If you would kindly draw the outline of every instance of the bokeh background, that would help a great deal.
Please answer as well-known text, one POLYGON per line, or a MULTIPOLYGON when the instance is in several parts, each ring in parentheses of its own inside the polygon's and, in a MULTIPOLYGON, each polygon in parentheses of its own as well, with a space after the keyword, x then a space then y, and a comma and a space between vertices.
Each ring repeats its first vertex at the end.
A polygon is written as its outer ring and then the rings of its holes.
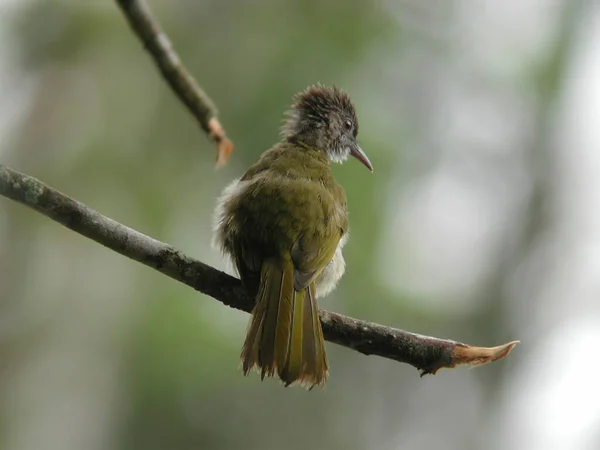
POLYGON ((459 368, 421 379, 414 368, 328 344, 332 370, 326 390, 308 392, 240 376, 238 357, 248 317, 94 243, 7 199, 0 198, 0 448, 13 450, 188 449, 600 449, 600 301, 600 3, 575 0, 484 1, 466 0, 265 0, 149 1, 187 66, 219 106, 221 120, 237 147, 227 168, 215 172, 213 146, 165 84, 112 0, 1 0, 0 9, 0 162, 36 177, 109 216, 222 269, 227 265, 210 246, 212 209, 219 191, 276 141, 282 116, 294 93, 317 81, 341 86, 351 93, 360 114, 360 141, 376 167, 373 176, 355 161, 333 169, 349 196, 352 237, 345 250, 348 271, 337 291, 321 304, 328 309, 418 332, 480 345, 495 345, 519 338, 522 342, 506 360, 475 369, 459 368))

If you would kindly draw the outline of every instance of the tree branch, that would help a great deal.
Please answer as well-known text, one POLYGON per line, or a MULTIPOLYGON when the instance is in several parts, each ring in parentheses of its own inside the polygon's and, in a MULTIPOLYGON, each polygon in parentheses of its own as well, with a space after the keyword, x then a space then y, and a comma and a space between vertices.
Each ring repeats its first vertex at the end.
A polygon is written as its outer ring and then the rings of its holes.
MULTIPOLYGON (((246 294, 239 280, 190 257, 172 247, 108 218, 35 179, 0 164, 0 194, 35 210, 72 230, 97 242, 127 257, 146 265, 211 297, 230 307, 249 312, 253 309, 254 300, 246 294)), ((320 317, 325 337, 329 341, 350 348, 367 355, 376 355, 412 365, 421 371, 421 375, 434 374, 442 367, 454 367, 460 364, 479 365, 498 360, 507 356, 518 341, 491 348, 469 346, 458 342, 425 336, 321 310, 320 317)))
POLYGON ((159 24, 153 17, 145 0, 116 0, 132 28, 153 58, 162 75, 180 100, 184 103, 193 116, 197 119, 203 129, 217 146, 217 167, 224 165, 233 149, 233 145, 227 137, 217 117, 217 111, 214 103, 185 68, 167 36, 161 29, 159 24))

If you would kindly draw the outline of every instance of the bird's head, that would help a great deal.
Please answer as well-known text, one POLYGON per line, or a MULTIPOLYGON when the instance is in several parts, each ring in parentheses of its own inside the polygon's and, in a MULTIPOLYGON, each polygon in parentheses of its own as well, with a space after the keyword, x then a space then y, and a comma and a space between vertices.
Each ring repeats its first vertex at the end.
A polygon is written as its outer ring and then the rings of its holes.
POLYGON ((293 139, 301 141, 313 148, 324 153, 330 161, 341 163, 346 160, 349 156, 353 156, 373 172, 372 164, 357 142, 358 126, 358 120, 354 106, 349 96, 344 92, 336 87, 328 87, 320 85, 310 87, 295 96, 292 108, 287 114, 288 117, 282 131, 283 136, 287 139, 293 139))

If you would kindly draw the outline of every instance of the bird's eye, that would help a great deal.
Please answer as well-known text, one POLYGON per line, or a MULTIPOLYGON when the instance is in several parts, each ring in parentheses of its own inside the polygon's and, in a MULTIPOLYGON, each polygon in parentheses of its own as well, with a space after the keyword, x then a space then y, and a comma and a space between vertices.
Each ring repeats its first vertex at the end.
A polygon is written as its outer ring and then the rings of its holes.
POLYGON ((345 126, 347 130, 353 129, 352 128, 352 122, 349 120, 348 119, 345 123, 345 126))

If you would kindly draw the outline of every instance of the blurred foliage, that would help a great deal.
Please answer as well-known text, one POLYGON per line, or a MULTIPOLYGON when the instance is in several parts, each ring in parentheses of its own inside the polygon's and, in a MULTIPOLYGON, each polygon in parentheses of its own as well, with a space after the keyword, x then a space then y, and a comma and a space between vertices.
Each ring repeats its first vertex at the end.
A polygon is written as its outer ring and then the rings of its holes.
MULTIPOLYGON (((408 178, 423 169, 419 164, 404 166, 406 154, 433 125, 406 126, 377 105, 398 102, 392 92, 400 83, 415 117, 428 118, 438 105, 436 83, 454 69, 415 61, 413 54, 426 51, 446 59, 449 46, 430 29, 399 19, 391 2, 348 0, 149 1, 153 10, 185 64, 219 107, 221 121, 236 147, 228 167, 214 171, 214 147, 163 81, 114 3, 56 0, 24 2, 7 24, 13 34, 19 82, 32 86, 30 102, 2 157, 2 162, 34 176, 113 218, 223 269, 225 263, 210 247, 212 209, 218 192, 278 140, 278 127, 294 93, 313 83, 338 84, 354 96, 362 126, 359 138, 375 166, 374 176, 353 162, 333 169, 348 195, 352 238, 346 248, 347 273, 336 293, 323 302, 323 307, 411 330, 487 345, 515 338, 506 319, 504 283, 519 253, 503 252, 472 308, 449 316, 420 302, 419 293, 396 292, 381 282, 379 254, 395 186, 408 186, 408 178), (382 72, 392 70, 388 55, 419 68, 412 85, 399 77, 386 80, 382 72), (381 124, 394 129, 381 137, 381 124)), ((7 323, 18 324, 0 339, 0 358, 15 363, 15 369, 0 372, 9 391, 8 410, 24 398, 36 407, 0 419, 0 431, 23 423, 40 430, 12 444, 16 448, 38 448, 54 430, 57 436, 74 436, 72 448, 218 449, 241 448, 282 449, 351 449, 397 447, 392 438, 399 429, 412 430, 415 418, 438 412, 437 424, 449 448, 476 448, 472 435, 478 402, 499 383, 504 369, 499 364, 472 372, 447 372, 429 382, 421 382, 413 368, 330 346, 331 382, 324 391, 307 394, 299 389, 283 389, 276 381, 242 377, 236 365, 248 317, 89 242, 16 205, 1 202, 0 247, 0 272, 0 331, 7 323), (77 397, 65 379, 82 386, 77 397), (43 366, 44 354, 60 368, 43 366), (416 394, 425 392, 430 403, 420 401, 416 394), (39 363, 39 379, 29 375, 39 363)), ((565 62, 560 41, 543 62, 524 76, 536 89, 530 101, 552 98, 560 87, 561 67, 565 62)), ((432 21, 432 29, 451 32, 455 2, 425 6, 417 2, 404 2, 407 16, 420 8, 441 12, 432 21)), ((63 449, 69 439, 57 437, 50 446, 63 449)), ((432 424, 422 423, 421 435, 426 436, 432 424)), ((528 209, 515 228, 528 221, 528 209)))

